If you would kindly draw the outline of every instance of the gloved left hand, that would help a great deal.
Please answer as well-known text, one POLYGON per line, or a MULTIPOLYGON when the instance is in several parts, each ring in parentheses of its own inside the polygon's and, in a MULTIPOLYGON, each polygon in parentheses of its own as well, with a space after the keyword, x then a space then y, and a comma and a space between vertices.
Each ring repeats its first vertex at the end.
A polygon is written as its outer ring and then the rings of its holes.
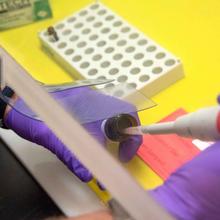
MULTIPOLYGON (((52 152, 79 178, 86 183, 92 179, 91 174, 59 139, 53 133, 42 121, 39 121, 24 115, 13 109, 12 109, 5 115, 4 122, 6 126, 14 131, 23 138, 40 145, 43 146, 52 152)), ((112 115, 116 108, 122 110, 125 109, 129 109, 139 122, 135 107, 128 103, 120 100, 114 97, 107 96, 87 87, 82 87, 80 88, 70 89, 62 91, 56 92, 53 95, 55 99, 62 99, 62 103, 69 111, 73 111, 75 116, 80 119, 87 118, 95 118, 105 111, 105 115, 112 115)), ((130 161, 135 154, 142 142, 142 138, 139 136, 133 136, 119 145, 119 158, 124 162, 130 161)), ((83 125, 88 132, 92 135, 105 147, 106 139, 101 129, 102 120, 91 122, 83 125)), ((24 105, 23 100, 18 99, 14 105, 24 105)))

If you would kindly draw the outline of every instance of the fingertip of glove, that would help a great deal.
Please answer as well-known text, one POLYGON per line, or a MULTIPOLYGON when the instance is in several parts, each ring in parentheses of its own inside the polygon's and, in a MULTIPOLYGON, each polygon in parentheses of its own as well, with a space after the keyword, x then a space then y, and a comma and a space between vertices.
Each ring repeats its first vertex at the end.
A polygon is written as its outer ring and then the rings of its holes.
POLYGON ((84 168, 81 168, 75 171, 74 172, 77 177, 83 182, 87 182, 86 183, 92 180, 93 176, 92 175, 88 170, 84 168))
POLYGON ((121 162, 126 163, 130 161, 136 154, 136 153, 141 145, 143 141, 142 136, 133 136, 124 142, 120 143, 119 150, 119 158, 121 162))

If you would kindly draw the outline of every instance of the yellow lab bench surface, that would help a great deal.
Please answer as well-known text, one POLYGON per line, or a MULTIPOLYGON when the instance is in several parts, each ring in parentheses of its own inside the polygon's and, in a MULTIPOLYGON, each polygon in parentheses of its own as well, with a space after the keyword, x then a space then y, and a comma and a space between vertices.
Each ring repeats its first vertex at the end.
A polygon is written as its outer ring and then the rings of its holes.
MULTIPOLYGON (((127 20, 154 40, 177 56, 180 57, 183 63, 186 77, 168 88, 152 98, 159 106, 145 111, 139 114, 142 124, 148 124, 159 120, 180 107, 184 108, 188 111, 193 111, 201 107, 216 104, 216 98, 220 90, 220 67, 219 62, 220 40, 220 1, 216 0, 204 1, 198 0, 192 1, 186 0, 182 1, 166 0, 138 0, 134 1, 130 0, 103 0, 102 2, 127 20)), ((51 25, 57 21, 91 3, 91 1, 85 0, 78 1, 66 0, 62 1, 58 0, 51 0, 54 18, 21 27, 0 32, 0 44, 8 50, 17 60, 34 78, 45 83, 58 83, 67 81, 70 79, 67 73, 46 54, 42 51, 38 35, 39 31, 51 25)), ((142 186, 147 189, 155 187, 162 183, 161 179, 144 163, 140 159, 136 157, 130 163, 126 165, 142 186)), ((98 192, 104 200, 105 196, 98 192)))

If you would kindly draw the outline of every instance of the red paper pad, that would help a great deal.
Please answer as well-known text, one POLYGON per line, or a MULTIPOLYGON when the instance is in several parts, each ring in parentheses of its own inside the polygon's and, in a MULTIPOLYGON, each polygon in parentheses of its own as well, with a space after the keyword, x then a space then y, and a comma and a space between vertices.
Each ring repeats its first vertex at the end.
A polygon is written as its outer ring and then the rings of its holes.
MULTIPOLYGON (((171 135, 144 135, 143 139, 143 143, 138 152, 138 156, 154 170, 158 175, 164 179, 164 180, 168 178, 170 174, 178 168, 184 163, 196 156, 200 151, 192 142, 192 139, 183 138, 173 134, 171 135)), ((182 109, 178 109, 177 111, 168 116, 159 122, 173 121, 178 117, 187 113, 182 109)))

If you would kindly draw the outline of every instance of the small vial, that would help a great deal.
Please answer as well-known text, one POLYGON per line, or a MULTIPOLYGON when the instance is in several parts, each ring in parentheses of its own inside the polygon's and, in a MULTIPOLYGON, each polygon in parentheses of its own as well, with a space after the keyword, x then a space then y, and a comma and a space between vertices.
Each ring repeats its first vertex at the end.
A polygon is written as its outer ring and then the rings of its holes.
POLYGON ((47 30, 49 35, 52 36, 53 36, 54 40, 57 41, 59 40, 59 38, 55 29, 53 28, 55 27, 50 26, 50 28, 49 26, 47 30))
POLYGON ((135 127, 138 126, 138 123, 135 117, 129 114, 120 114, 118 115, 113 117, 106 120, 103 125, 103 132, 105 133, 106 137, 112 141, 119 142, 121 142, 129 138, 130 136, 129 134, 125 134, 123 131, 127 128, 131 127, 135 127))

